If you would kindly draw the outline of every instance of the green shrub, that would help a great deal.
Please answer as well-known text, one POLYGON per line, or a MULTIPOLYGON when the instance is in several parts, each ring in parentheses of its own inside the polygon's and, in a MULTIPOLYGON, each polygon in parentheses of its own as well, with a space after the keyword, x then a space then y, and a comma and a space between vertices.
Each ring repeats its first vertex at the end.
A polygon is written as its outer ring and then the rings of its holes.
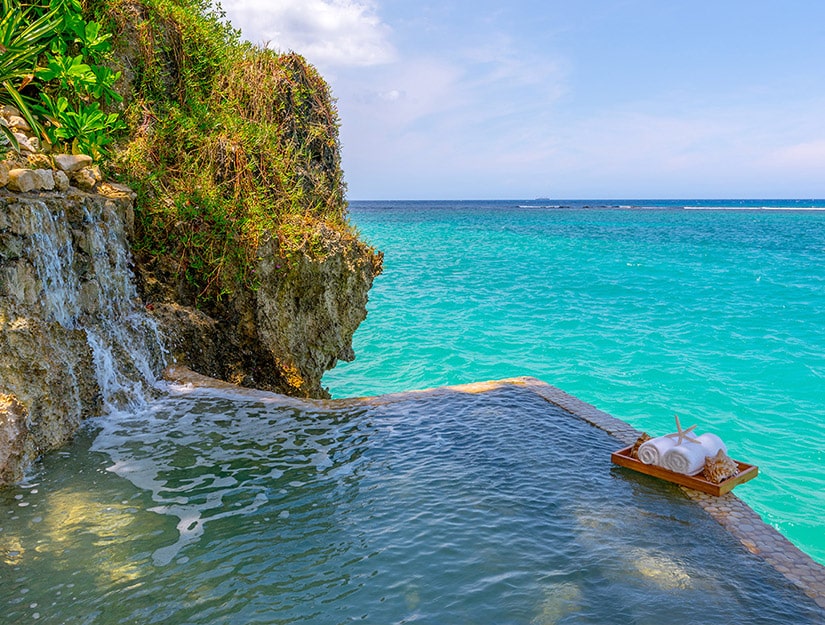
MULTIPOLYGON (((34 6, 23 8, 17 0, 2 0, 3 17, 0 21, 0 86, 0 104, 15 106, 35 131, 40 131, 40 127, 29 105, 29 99, 21 93, 34 79, 35 70, 40 57, 58 35, 61 29, 62 19, 57 10, 51 10, 39 15, 34 6)), ((15 148, 19 149, 16 139, 11 131, 4 125, 0 125, 2 131, 15 148)))
POLYGON ((308 234, 321 223, 354 236, 347 219, 337 131, 338 119, 333 99, 317 71, 296 54, 281 54, 240 41, 239 33, 227 23, 221 9, 204 0, 90 0, 89 12, 113 33, 114 55, 128 79, 119 84, 126 96, 124 118, 128 125, 128 139, 120 145, 112 165, 122 181, 138 191, 136 250, 141 258, 170 257, 188 284, 198 305, 209 309, 240 289, 256 289, 255 266, 258 247, 264 237, 276 236, 286 266, 297 248, 311 254, 323 254, 322 245, 312 245, 308 234))

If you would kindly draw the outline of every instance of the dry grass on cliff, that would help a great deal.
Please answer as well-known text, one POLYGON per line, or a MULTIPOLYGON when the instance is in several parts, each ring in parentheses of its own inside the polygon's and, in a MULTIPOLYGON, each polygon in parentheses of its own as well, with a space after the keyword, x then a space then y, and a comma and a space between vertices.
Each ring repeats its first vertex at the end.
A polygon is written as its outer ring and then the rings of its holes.
MULTIPOLYGON (((288 199, 294 204, 288 208, 309 210, 313 215, 335 219, 341 218, 342 212, 344 187, 340 165, 340 150, 338 142, 338 116, 326 84, 315 69, 296 54, 279 54, 267 49, 244 46, 226 72, 217 78, 215 90, 216 106, 229 112, 235 123, 227 130, 241 140, 231 143, 229 169, 244 172, 249 176, 257 175, 271 193, 273 201, 288 199)), ((236 192, 248 192, 251 186, 249 179, 236 176, 236 192)), ((221 156, 228 154, 224 143, 214 154, 221 156)), ((227 163, 225 159, 216 163, 219 167, 227 163)))
POLYGON ((115 30, 115 50, 126 78, 121 86, 129 102, 125 115, 130 125, 130 138, 122 143, 114 167, 120 178, 138 191, 136 251, 148 257, 163 255, 174 259, 200 302, 219 299, 241 289, 255 288, 254 262, 260 239, 276 235, 285 254, 306 244, 304 229, 322 223, 355 237, 346 219, 345 187, 341 170, 337 112, 327 86, 316 70, 296 54, 281 54, 240 42, 237 34, 208 0, 89 0, 89 9, 106 18, 115 30))

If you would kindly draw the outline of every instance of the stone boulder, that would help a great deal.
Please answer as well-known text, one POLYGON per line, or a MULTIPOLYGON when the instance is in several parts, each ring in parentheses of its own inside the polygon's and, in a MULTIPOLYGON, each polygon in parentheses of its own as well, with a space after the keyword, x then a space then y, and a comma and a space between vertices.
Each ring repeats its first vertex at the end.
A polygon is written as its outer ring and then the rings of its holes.
POLYGON ((38 188, 39 179, 33 170, 16 168, 8 171, 8 181, 6 186, 12 191, 23 193, 28 193, 38 188))

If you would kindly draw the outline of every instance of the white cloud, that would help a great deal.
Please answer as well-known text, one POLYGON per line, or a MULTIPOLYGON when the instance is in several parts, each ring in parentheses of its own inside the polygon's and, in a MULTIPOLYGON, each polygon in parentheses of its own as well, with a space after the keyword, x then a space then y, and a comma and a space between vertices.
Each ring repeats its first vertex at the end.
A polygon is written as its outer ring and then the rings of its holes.
POLYGON ((292 50, 304 56, 314 64, 327 67, 362 66, 378 65, 392 61, 396 53, 389 40, 390 29, 378 16, 374 2, 366 0, 227 0, 222 3, 232 24, 241 29, 245 38, 255 43, 265 43, 278 50, 292 50))
POLYGON ((495 57, 453 54, 441 56, 405 58, 391 65, 347 74, 348 80, 334 81, 341 115, 344 164, 353 198, 390 196, 389 187, 395 184, 395 193, 405 197, 414 197, 431 190, 431 185, 447 186, 471 194, 495 179, 505 170, 525 171, 557 148, 546 130, 553 117, 553 109, 564 90, 564 73, 556 64, 525 56, 499 54, 495 57))

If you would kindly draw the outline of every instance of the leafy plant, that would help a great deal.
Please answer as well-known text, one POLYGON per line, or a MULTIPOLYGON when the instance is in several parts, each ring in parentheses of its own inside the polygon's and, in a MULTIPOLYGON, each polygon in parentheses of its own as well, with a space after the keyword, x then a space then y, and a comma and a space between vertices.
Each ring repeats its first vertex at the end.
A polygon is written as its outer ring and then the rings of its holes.
POLYGON ((73 93, 83 99, 90 97, 96 99, 103 99, 108 103, 122 100, 121 96, 114 90, 114 84, 121 76, 121 72, 113 72, 110 68, 100 65, 90 65, 86 63, 83 55, 79 54, 75 56, 65 55, 60 51, 60 46, 53 46, 53 53, 46 66, 38 69, 36 74, 38 78, 46 82, 52 81, 56 84, 59 91, 73 93))
MULTIPOLYGON (((0 96, 0 104, 16 106, 33 130, 40 132, 41 128, 29 106, 29 99, 20 93, 34 78, 36 64, 40 56, 49 46, 52 39, 58 35, 62 25, 62 19, 58 10, 52 9, 37 17, 33 6, 23 10, 17 0, 2 0, 3 16, 0 22, 0 96)), ((17 141, 10 129, 0 124, 0 128, 15 148, 19 149, 17 141)))
POLYGON ((102 25, 97 22, 85 22, 81 19, 73 19, 71 23, 67 25, 67 30, 73 33, 75 36, 74 42, 79 44, 89 56, 98 60, 106 53, 110 50, 112 34, 108 32, 102 32, 102 25))
POLYGON ((89 65, 84 63, 82 54, 75 56, 65 56, 58 53, 49 59, 46 67, 39 68, 36 73, 37 77, 46 82, 51 81, 56 81, 61 91, 77 91, 86 90, 86 86, 90 83, 94 83, 95 77, 89 65))
MULTIPOLYGON (((0 26, 0 85, 0 103, 16 105, 32 128, 54 147, 71 147, 72 151, 84 151, 97 158, 105 152, 104 147, 112 141, 112 134, 125 127, 117 113, 104 113, 100 108, 100 102, 108 105, 122 99, 113 87, 121 75, 102 63, 111 47, 111 33, 106 33, 99 22, 84 20, 80 0, 45 0, 22 8, 18 0, 2 0, 3 16, 0 26)), ((12 132, 4 126, 0 126, 15 148, 20 149, 12 132)))
POLYGON ((103 153, 104 147, 113 141, 110 133, 125 129, 126 125, 119 117, 117 113, 104 113, 97 102, 82 106, 72 106, 66 97, 60 96, 55 99, 43 92, 41 98, 43 105, 38 108, 49 122, 44 128, 50 143, 55 144, 71 142, 71 152, 88 154, 97 160, 103 153))

